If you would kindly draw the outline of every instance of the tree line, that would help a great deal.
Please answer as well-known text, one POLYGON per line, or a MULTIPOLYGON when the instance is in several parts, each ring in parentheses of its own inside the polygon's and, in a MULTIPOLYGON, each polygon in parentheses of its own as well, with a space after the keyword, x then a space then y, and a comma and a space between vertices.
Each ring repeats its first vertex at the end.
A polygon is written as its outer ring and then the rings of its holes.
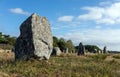
MULTIPOLYGON (((71 53, 77 52, 78 46, 74 46, 73 42, 71 41, 73 40, 68 39, 70 40, 67 40, 63 38, 58 38, 55 36, 53 36, 53 47, 59 47, 61 51, 65 52, 63 51, 67 50, 65 49, 68 48, 68 52, 71 53)), ((16 41, 16 37, 4 34, 1 32, 0 33, 0 44, 5 44, 13 46, 15 46, 16 41)), ((91 52, 94 52, 94 49, 100 50, 100 48, 95 45, 84 45, 85 49, 86 49, 91 52)))
MULTIPOLYGON (((77 52, 78 50, 78 46, 74 46, 73 42, 71 41, 73 40, 66 40, 63 38, 58 39, 57 37, 53 36, 53 47, 59 47, 61 51, 63 51, 67 48, 68 48, 68 52, 71 53, 77 52)), ((99 53, 97 52, 102 50, 97 46, 95 45, 84 45, 85 50, 86 50, 91 53, 99 53)))
POLYGON ((68 52, 70 53, 75 52, 75 46, 74 46, 72 41, 70 40, 66 40, 63 38, 58 39, 57 37, 53 36, 53 47, 59 47, 61 51, 67 50, 65 49, 68 48, 68 52))
POLYGON ((16 37, 12 37, 9 35, 3 34, 1 31, 0 33, 0 44, 8 44, 14 46, 16 41, 16 37))

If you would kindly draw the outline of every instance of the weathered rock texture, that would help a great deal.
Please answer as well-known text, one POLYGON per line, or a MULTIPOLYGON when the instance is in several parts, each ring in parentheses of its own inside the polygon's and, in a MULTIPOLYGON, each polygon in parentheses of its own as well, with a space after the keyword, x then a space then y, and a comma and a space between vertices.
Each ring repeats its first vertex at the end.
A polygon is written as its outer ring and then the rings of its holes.
POLYGON ((21 24, 20 29, 20 35, 17 39, 15 47, 15 59, 28 59, 32 57, 36 57, 40 59, 49 59, 50 56, 52 52, 53 46, 52 47, 53 42, 52 35, 49 22, 48 21, 46 18, 47 17, 40 18, 42 17, 40 17, 35 13, 33 14, 26 20, 21 24))
POLYGON ((80 43, 78 47, 78 55, 84 55, 85 51, 85 49, 82 43, 80 43))
POLYGON ((60 56, 62 52, 61 51, 59 48, 60 47, 54 47, 53 50, 52 55, 60 56))

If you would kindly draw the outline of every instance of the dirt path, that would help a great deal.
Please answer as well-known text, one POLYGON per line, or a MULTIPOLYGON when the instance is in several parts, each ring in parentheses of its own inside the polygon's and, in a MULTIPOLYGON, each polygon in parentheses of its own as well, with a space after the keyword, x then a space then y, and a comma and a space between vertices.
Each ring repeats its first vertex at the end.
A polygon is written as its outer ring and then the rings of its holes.
POLYGON ((120 63, 120 59, 113 58, 113 56, 118 55, 120 55, 120 54, 115 54, 111 55, 107 56, 108 57, 104 60, 106 61, 110 61, 114 60, 118 62, 119 63, 120 63))
POLYGON ((104 60, 107 61, 112 61, 114 59, 112 55, 111 55, 107 56, 108 57, 104 60))

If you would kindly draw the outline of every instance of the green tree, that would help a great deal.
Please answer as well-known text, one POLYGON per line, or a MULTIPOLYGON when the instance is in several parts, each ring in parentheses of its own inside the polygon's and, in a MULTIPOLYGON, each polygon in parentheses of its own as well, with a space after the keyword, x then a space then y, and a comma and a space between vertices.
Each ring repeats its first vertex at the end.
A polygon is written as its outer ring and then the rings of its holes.
POLYGON ((97 49, 98 52, 100 50, 101 52, 101 50, 98 46, 94 45, 85 45, 85 49, 89 51, 89 52, 96 53, 95 49, 97 49))
POLYGON ((7 38, 8 42, 8 44, 14 46, 16 42, 16 37, 9 37, 11 38, 7 38))
POLYGON ((71 40, 68 40, 66 43, 66 47, 68 48, 68 52, 71 52, 69 53, 74 52, 75 52, 75 48, 71 40))
POLYGON ((61 51, 64 51, 66 48, 66 42, 64 38, 60 38, 58 44, 59 47, 61 51))
POLYGON ((3 44, 8 44, 14 46, 16 41, 16 37, 10 37, 10 35, 2 35, 2 32, 0 32, 0 43, 3 44), (2 36, 3 36, 3 37, 2 38, 2 36))
POLYGON ((0 43, 5 44, 7 44, 8 43, 6 39, 4 38, 0 38, 0 43))
POLYGON ((0 43, 5 44, 9 43, 8 42, 6 38, 2 37, 3 36, 5 35, 2 35, 2 32, 0 32, 0 43))
POLYGON ((0 32, 0 38, 2 38, 2 32, 0 32))
POLYGON ((53 36, 53 47, 58 47, 58 45, 59 39, 57 37, 53 36))
POLYGON ((3 38, 6 43, 9 44, 9 41, 10 35, 3 35, 3 38))
POLYGON ((3 37, 7 39, 10 38, 10 35, 3 35, 3 37))

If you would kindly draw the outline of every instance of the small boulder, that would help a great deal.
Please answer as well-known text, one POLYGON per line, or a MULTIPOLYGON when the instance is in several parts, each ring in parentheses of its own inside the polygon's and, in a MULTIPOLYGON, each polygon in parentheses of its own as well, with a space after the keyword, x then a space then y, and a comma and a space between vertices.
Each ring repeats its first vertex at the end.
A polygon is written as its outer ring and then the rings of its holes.
POLYGON ((59 47, 54 47, 53 50, 52 55, 60 56, 62 52, 61 51, 59 47))

